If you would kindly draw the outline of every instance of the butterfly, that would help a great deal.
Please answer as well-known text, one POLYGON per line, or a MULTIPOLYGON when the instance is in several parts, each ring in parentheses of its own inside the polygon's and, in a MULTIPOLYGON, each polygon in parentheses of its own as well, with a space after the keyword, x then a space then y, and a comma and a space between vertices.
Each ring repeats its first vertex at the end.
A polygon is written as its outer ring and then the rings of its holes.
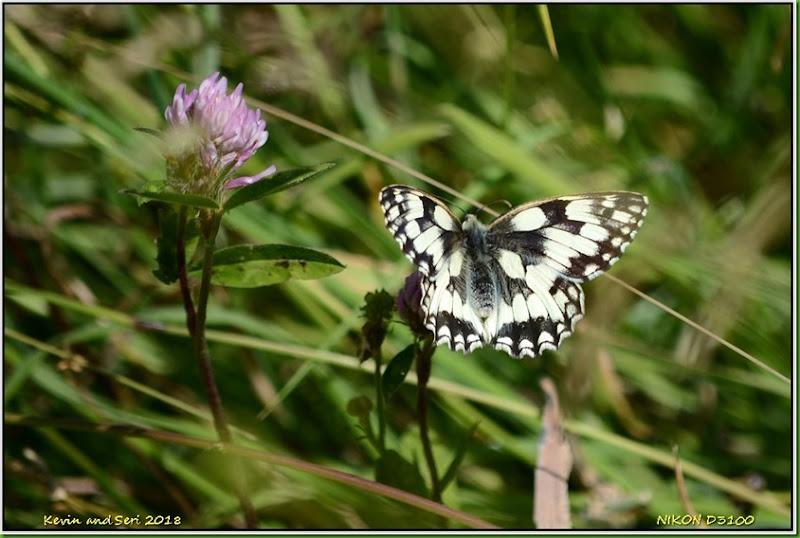
POLYGON ((469 213, 462 223, 441 200, 419 189, 400 184, 383 188, 379 197, 387 227, 408 259, 417 266, 421 276, 421 307, 426 328, 433 333, 436 344, 467 353, 488 344, 516 358, 541 355, 544 350, 555 350, 573 331, 576 323, 584 315, 584 293, 579 283, 593 279, 609 269, 619 258, 639 230, 647 213, 648 201, 646 196, 634 192, 614 191, 570 195, 533 201, 512 209, 486 225, 469 213))

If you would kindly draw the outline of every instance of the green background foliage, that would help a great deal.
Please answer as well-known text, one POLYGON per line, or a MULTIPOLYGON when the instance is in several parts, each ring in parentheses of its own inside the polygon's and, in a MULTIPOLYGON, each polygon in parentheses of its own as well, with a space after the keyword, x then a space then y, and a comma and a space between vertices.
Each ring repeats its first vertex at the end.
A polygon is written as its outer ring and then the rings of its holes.
MULTIPOLYGON (((73 421, 129 425, 214 440, 200 379, 185 332, 177 285, 164 286, 154 277, 158 210, 119 193, 163 178, 164 167, 154 139, 134 127, 164 128, 163 111, 181 81, 192 87, 217 68, 265 113, 270 139, 241 173, 255 173, 275 163, 280 171, 334 161, 337 165, 312 181, 231 211, 224 219, 219 245, 285 243, 327 252, 347 268, 332 277, 252 289, 214 288, 209 309, 209 340, 223 403, 242 445, 374 480, 377 459, 347 403, 359 396, 374 397, 370 363, 358 364, 363 295, 382 287, 395 295, 411 268, 386 230, 376 197, 385 184, 410 183, 438 192, 409 175, 282 114, 282 110, 430 175, 462 195, 448 195, 457 212, 472 209, 468 200, 520 203, 546 196, 609 189, 631 189, 650 196, 650 214, 614 275, 753 355, 785 376, 791 375, 791 201, 792 34, 790 5, 553 5, 548 10, 558 57, 549 50, 541 14, 533 5, 17 6, 5 6, 4 237, 5 529, 43 528, 43 515, 180 515, 183 528, 231 528, 241 520, 221 452, 109 430, 76 431, 73 421)), ((429 422, 440 470, 468 443, 443 500, 451 508, 506 528, 531 528, 532 476, 540 430, 540 377, 551 376, 558 385, 577 459, 569 492, 575 527, 655 528, 658 515, 686 513, 676 489, 670 449, 679 446, 688 497, 699 514, 753 514, 758 528, 788 527, 793 470, 791 386, 604 276, 585 287, 587 314, 558 352, 519 361, 487 348, 466 356, 440 348, 433 357, 429 422)), ((264 528, 432 528, 444 524, 433 512, 289 466, 252 458, 247 464, 253 500, 264 528)), ((413 374, 388 402, 387 446, 426 474, 414 412, 413 374)), ((411 343, 408 327, 393 323, 383 353, 389 358, 411 343)))

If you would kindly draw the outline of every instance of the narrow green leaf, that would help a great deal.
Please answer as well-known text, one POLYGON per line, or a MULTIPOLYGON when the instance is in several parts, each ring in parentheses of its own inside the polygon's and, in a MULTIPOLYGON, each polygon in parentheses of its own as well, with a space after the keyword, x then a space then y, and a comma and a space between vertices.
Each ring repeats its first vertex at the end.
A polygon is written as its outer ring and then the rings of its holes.
MULTIPOLYGON (((162 282, 168 285, 178 280, 177 254, 178 213, 166 206, 163 211, 159 211, 159 224, 160 236, 156 239, 157 249, 156 260, 159 268, 153 270, 153 274, 162 282)), ((184 248, 189 251, 194 239, 198 237, 199 231, 191 219, 186 226, 184 241, 184 248)))
POLYGON ((335 166, 335 163, 328 162, 319 164, 315 166, 307 168, 287 170, 276 174, 273 176, 240 188, 236 190, 224 204, 224 210, 227 211, 244 204, 276 193, 295 186, 335 166))
POLYGON ((558 59, 558 53, 553 30, 549 14, 548 8, 546 4, 539 4, 537 8, 548 46, 553 57, 558 59))
POLYGON ((506 133, 472 114, 451 104, 446 104, 439 107, 440 112, 454 124, 474 145, 478 149, 504 168, 520 177, 522 181, 536 185, 543 195, 558 195, 569 191, 570 183, 558 169, 531 154, 506 133))
POLYGON ((440 481, 440 487, 442 492, 444 491, 451 481, 455 478, 458 468, 463 460, 468 448, 469 443, 478 427, 479 423, 476 422, 467 433, 460 441, 453 459, 444 475, 440 481))
POLYGON ((119 192, 126 194, 130 194, 136 196, 140 205, 149 201, 157 201, 193 207, 213 209, 219 209, 219 205, 214 200, 202 196, 169 192, 153 192, 130 189, 124 189, 119 192))
POLYGON ((414 358, 414 345, 412 344, 405 348, 392 358, 388 364, 382 376, 383 391, 387 400, 402 385, 407 375, 414 358))
POLYGON ((657 67, 634 65, 612 65, 604 68, 600 73, 603 86, 611 96, 622 98, 643 99, 660 99, 678 106, 686 107, 690 111, 698 113, 709 110, 713 105, 698 82, 689 72, 669 67, 657 67))
POLYGON ((150 135, 157 138, 162 139, 164 135, 162 131, 155 129, 144 127, 134 127, 133 129, 140 132, 150 135))
POLYGON ((156 259, 158 266, 152 273, 163 283, 168 285, 174 282, 178 279, 177 256, 177 224, 178 214, 173 211, 166 215, 160 213, 159 224, 160 236, 156 239, 157 249, 156 259))
POLYGON ((393 450, 388 450, 377 460, 375 472, 376 481, 426 498, 428 494, 424 480, 416 466, 407 461, 397 452, 393 450))
MULTIPOLYGON (((300 247, 284 245, 240 245, 219 250, 214 254, 211 280, 213 284, 234 287, 250 288, 271 285, 291 279, 315 279, 325 277, 339 272, 345 267, 332 257, 320 252, 300 247)), ((197 263, 191 269, 190 275, 198 277, 202 268, 197 263)))

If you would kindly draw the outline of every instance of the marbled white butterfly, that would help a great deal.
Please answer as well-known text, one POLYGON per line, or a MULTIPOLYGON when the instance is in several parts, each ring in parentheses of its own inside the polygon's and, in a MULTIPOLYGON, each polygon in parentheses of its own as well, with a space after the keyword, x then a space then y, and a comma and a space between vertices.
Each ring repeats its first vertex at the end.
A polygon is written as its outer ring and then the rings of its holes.
POLYGON ((393 184, 380 192, 380 203, 385 215, 386 224, 408 259, 418 267, 421 274, 422 304, 426 327, 433 332, 437 344, 468 353, 488 343, 516 358, 539 355, 546 349, 555 350, 572 332, 577 321, 584 316, 584 295, 579 283, 595 278, 614 264, 637 233, 647 213, 648 198, 634 192, 614 191, 572 195, 533 201, 515 208, 497 218, 487 226, 471 214, 461 223, 442 201, 416 188, 393 184))

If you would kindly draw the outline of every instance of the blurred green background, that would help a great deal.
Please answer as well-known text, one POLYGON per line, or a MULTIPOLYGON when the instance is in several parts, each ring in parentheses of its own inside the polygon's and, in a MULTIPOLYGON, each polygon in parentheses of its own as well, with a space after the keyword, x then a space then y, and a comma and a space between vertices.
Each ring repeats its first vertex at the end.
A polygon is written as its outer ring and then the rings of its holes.
MULTIPOLYGON (((214 440, 190 341, 184 335, 148 330, 130 320, 183 328, 178 286, 163 286, 153 277, 157 212, 118 192, 164 176, 163 161, 150 138, 133 127, 164 128, 163 111, 179 83, 195 84, 215 70, 244 87, 252 106, 273 106, 391 157, 485 204, 507 199, 514 205, 545 196, 609 189, 635 190, 650 196, 650 214, 613 274, 754 356, 784 376, 791 376, 792 40, 791 5, 552 5, 544 14, 532 5, 426 6, 396 5, 155 6, 5 5, 4 52, 4 528, 43 528, 43 515, 178 515, 185 528, 231 528, 241 517, 218 452, 126 436, 118 431, 82 432, 69 427, 69 420, 130 424, 214 440), (557 58, 545 37, 551 23, 557 58), (67 360, 69 350, 87 361, 67 360)), ((434 356, 429 417, 437 462, 444 469, 474 423, 479 423, 444 504, 505 528, 531 528, 532 476, 540 430, 540 377, 556 379, 577 459, 570 485, 571 518, 577 528, 656 528, 658 515, 685 514, 672 467, 672 445, 679 446, 689 500, 700 515, 755 515, 754 528, 788 528, 794 452, 790 384, 602 276, 585 287, 587 314, 558 352, 519 361, 487 348, 466 356, 440 348, 434 356)), ((251 290, 214 288, 210 307, 211 349, 223 403, 244 444, 373 479, 375 456, 346 407, 354 396, 374 397, 369 365, 357 363, 364 293, 383 287, 394 295, 411 269, 384 226, 376 195, 385 184, 410 183, 437 192, 409 175, 267 110, 269 140, 242 172, 257 172, 274 163, 280 170, 334 160, 338 166, 312 182, 234 211, 223 221, 221 244, 289 243, 326 251, 348 267, 334 277, 251 290)), ((360 489, 254 460, 248 464, 252 496, 264 528, 436 528, 444 523, 435 515, 360 489)), ((416 388, 409 382, 389 402, 388 444, 425 470, 414 413, 416 388)), ((409 329, 396 322, 384 347, 388 358, 411 342, 409 329)), ((470 203, 448 195, 459 215, 470 203)))

